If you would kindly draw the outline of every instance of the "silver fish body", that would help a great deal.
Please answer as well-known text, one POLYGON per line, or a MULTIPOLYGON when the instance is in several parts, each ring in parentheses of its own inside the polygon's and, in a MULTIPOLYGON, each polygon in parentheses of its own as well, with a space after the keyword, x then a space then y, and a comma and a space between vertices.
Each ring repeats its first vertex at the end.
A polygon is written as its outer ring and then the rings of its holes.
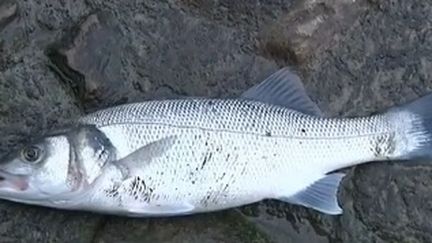
POLYGON ((122 105, 98 111, 80 118, 75 128, 46 137, 42 141, 22 150, 20 154, 0 168, 0 176, 6 179, 3 186, 0 181, 0 197, 10 200, 65 209, 86 210, 132 216, 159 216, 180 215, 219 210, 249 204, 265 199, 276 199, 309 207, 328 214, 342 214, 337 198, 338 187, 345 174, 332 172, 341 168, 366 162, 396 159, 432 158, 432 138, 431 115, 428 109, 432 104, 432 96, 426 96, 411 103, 373 116, 352 118, 326 118, 307 96, 297 76, 285 68, 245 92, 239 99, 215 99, 193 98, 153 101, 122 105), (17 177, 26 179, 26 184, 16 183, 17 177), (32 181, 44 181, 44 187, 32 181), (25 187, 30 189, 16 190, 25 187))
POLYGON ((101 183, 100 191, 95 195, 96 201, 102 200, 99 204, 122 208, 120 197, 152 205, 175 204, 182 201, 194 206, 194 211, 209 211, 242 205, 268 198, 276 198, 293 195, 330 171, 354 163, 378 159, 391 155, 394 150, 388 142, 392 137, 394 129, 383 116, 353 119, 339 119, 319 118, 303 114, 287 108, 252 101, 234 100, 188 99, 184 100, 152 101, 146 103, 130 104, 97 112, 82 119, 83 123, 96 125, 112 142, 119 160, 148 144, 172 136, 176 137, 175 143, 158 158, 138 166, 135 179, 128 181, 121 193, 109 181, 101 183))

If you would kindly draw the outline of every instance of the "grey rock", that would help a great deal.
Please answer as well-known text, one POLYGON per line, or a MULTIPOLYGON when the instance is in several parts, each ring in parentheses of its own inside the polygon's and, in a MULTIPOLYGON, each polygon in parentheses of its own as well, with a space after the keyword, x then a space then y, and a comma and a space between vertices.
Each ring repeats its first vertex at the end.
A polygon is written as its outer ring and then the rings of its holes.
POLYGON ((69 212, 64 212, 43 208, 32 207, 2 202, 0 212, 1 217, 0 224, 0 242, 64 242, 91 242, 99 226, 102 222, 99 217, 95 217, 94 215, 69 212))
POLYGON ((128 90, 128 82, 125 82, 121 74, 122 53, 126 51, 122 46, 127 41, 116 26, 114 19, 110 16, 108 12, 102 12, 95 14, 91 14, 84 19, 77 29, 68 34, 57 44, 55 44, 51 47, 48 55, 62 73, 69 80, 74 80, 76 83, 65 82, 72 86, 76 97, 79 98, 86 108, 93 106, 98 102, 114 102, 111 98, 117 92, 117 96, 123 91, 128 90))
POLYGON ((16 3, 14 1, 10 0, 5 0, 0 3, 0 29, 5 25, 8 23, 13 20, 13 19, 16 15, 18 7, 16 3))
MULTIPOLYGON (((280 67, 295 63, 311 96, 327 114, 338 116, 366 115, 415 98, 432 90, 430 71, 432 66, 431 3, 419 0, 407 1, 350 1, 346 0, 316 1, 305 0, 237 1, 222 0, 136 1, 87 0, 77 1, 17 1, 5 0, 0 3, 0 139, 0 155, 21 144, 34 135, 62 124, 74 117, 101 108, 127 102, 181 96, 235 97, 280 67)), ((432 197, 429 191, 431 167, 426 164, 399 163, 375 163, 349 168, 339 195, 345 214, 337 217, 324 215, 305 208, 271 200, 223 212, 165 219, 131 219, 34 207, 5 202, 0 202, 0 242, 280 242, 432 242, 430 217, 432 197)))
POLYGON ((367 1, 339 0, 321 1, 309 0, 297 1, 297 3, 288 14, 284 15, 268 27, 262 29, 260 37, 262 47, 264 55, 287 62, 292 61, 298 64, 305 62, 309 59, 319 55, 333 44, 338 43, 339 39, 344 37, 341 35, 350 28, 357 20, 362 13, 367 10, 367 1))
POLYGON ((117 5, 111 2, 94 2, 94 7, 100 9, 115 9, 113 13, 104 14, 104 21, 99 21, 100 14, 92 15, 79 24, 77 34, 70 37, 68 32, 61 41, 59 47, 54 47, 52 58, 68 80, 75 80, 78 87, 82 87, 76 96, 82 101, 87 111, 97 109, 115 104, 145 99, 194 95, 213 96, 230 95, 233 91, 237 94, 247 87, 246 82, 255 83, 276 68, 275 63, 253 53, 251 49, 245 50, 241 49, 250 44, 252 34, 245 31, 218 25, 207 20, 186 14, 177 5, 165 3, 151 3, 117 5), (115 15, 125 16, 122 18, 114 18, 115 15), (87 28, 88 24, 95 28, 87 28), (63 64, 58 60, 66 60, 63 64), (69 44, 67 40, 72 40, 69 44))
POLYGON ((136 219, 110 218, 95 236, 95 242, 113 243, 118 242, 128 242, 132 243, 139 242, 193 242, 214 243, 218 242, 235 243, 239 242, 252 243, 264 243, 271 242, 268 237, 247 220, 238 212, 231 210, 232 211, 219 212, 212 214, 195 215, 191 217, 182 217, 162 219, 136 219), (120 228, 122 232, 118 232, 120 228))

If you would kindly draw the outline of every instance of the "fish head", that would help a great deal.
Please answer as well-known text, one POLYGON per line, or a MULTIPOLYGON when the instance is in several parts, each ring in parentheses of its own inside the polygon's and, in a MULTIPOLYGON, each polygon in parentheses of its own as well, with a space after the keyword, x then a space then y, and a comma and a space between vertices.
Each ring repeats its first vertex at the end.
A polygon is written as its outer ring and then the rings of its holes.
POLYGON ((102 167, 109 158, 104 151, 109 148, 100 131, 93 127, 80 127, 56 132, 38 139, 33 142, 28 144, 13 152, 0 161, 0 198, 21 202, 43 205, 54 203, 54 200, 64 201, 83 190, 87 190, 89 186, 102 172, 102 167))
POLYGON ((13 197, 17 199, 36 199, 48 196, 50 194, 57 194, 69 190, 67 181, 68 179, 67 172, 71 150, 70 144, 66 136, 62 135, 44 137, 35 142, 24 146, 16 151, 11 153, 4 159, 0 165, 0 196, 6 196, 13 197))

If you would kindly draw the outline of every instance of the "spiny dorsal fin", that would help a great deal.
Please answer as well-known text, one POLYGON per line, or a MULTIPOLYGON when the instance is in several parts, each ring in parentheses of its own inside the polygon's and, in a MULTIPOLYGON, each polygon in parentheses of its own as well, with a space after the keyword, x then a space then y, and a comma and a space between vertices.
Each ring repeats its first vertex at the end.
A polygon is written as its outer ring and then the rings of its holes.
POLYGON ((297 111, 310 115, 321 116, 323 115, 318 107, 309 97, 299 77, 287 68, 283 68, 276 72, 260 83, 252 87, 241 95, 242 98, 250 99, 276 105, 284 106, 297 111))
POLYGON ((341 173, 334 173, 325 176, 314 183, 305 189, 292 196, 279 198, 279 199, 287 202, 304 206, 317 210, 324 213, 334 215, 341 214, 343 210, 339 207, 337 196, 339 185, 345 174, 341 173))

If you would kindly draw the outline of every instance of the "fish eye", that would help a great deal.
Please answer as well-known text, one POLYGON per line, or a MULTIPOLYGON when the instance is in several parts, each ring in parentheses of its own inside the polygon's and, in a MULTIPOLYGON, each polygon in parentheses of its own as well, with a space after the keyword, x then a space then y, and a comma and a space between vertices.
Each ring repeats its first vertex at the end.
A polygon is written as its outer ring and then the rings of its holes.
POLYGON ((27 162, 31 163, 35 163, 39 162, 42 156, 42 154, 43 150, 40 147, 32 145, 32 146, 25 147, 22 151, 22 158, 27 162))

